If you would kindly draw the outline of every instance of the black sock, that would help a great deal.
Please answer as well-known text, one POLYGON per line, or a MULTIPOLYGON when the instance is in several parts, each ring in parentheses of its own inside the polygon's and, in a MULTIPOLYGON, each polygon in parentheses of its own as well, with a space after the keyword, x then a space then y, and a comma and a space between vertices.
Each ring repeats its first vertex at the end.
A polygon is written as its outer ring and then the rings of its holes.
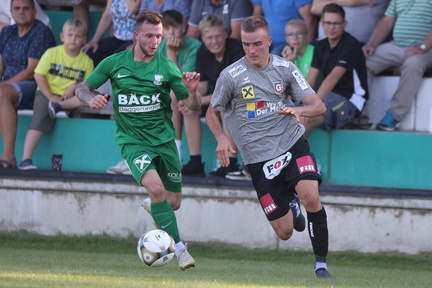
POLYGON ((238 158, 236 157, 229 157, 230 163, 228 167, 231 169, 229 170, 234 170, 232 171, 238 170, 237 162, 238 158))
POLYGON ((308 222, 308 231, 312 244, 313 249, 315 256, 317 262, 321 262, 326 263, 326 258, 328 251, 328 238, 327 217, 326 212, 324 206, 320 211, 311 213, 312 212, 307 212, 308 222))
POLYGON ((202 161, 201 154, 197 154, 199 155, 190 155, 190 162, 194 164, 198 164, 196 165, 202 164, 202 161))

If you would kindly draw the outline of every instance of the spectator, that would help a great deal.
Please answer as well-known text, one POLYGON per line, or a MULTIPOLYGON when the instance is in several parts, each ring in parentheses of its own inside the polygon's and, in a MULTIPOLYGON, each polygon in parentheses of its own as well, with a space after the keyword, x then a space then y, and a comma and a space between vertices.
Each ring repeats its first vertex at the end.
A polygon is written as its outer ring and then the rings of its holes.
MULTIPOLYGON (((200 21, 199 28, 202 38, 203 43, 197 52, 196 65, 196 71, 201 74, 198 90, 202 96, 202 107, 200 111, 184 111, 183 116, 185 123, 186 134, 189 147, 190 161, 182 168, 182 174, 189 176, 204 176, 204 164, 202 163, 201 150, 202 131, 200 118, 205 116, 217 79, 221 71, 229 65, 244 56, 244 52, 240 41, 228 37, 226 26, 222 18, 215 15, 207 15, 200 21)), ((225 177, 228 172, 238 171, 237 157, 234 152, 231 156, 231 163, 229 167, 221 167, 215 171, 210 172, 211 175, 225 177)))
POLYGON ((322 99, 327 108, 326 115, 315 118, 302 118, 302 123, 305 127, 305 139, 309 136, 313 128, 320 126, 327 131, 340 128, 351 122, 353 118, 358 117, 363 109, 364 104, 368 97, 367 80, 367 73, 365 63, 365 58, 362 51, 360 42, 344 30, 347 24, 345 17, 344 9, 336 4, 332 3, 324 6, 321 18, 321 23, 327 36, 325 39, 318 41, 315 49, 310 71, 307 80, 314 88, 321 72, 324 80, 317 91, 318 98, 322 99))
POLYGON ((306 39, 309 44, 316 39, 316 26, 317 18, 310 12, 312 1, 314 0, 301 0, 297 1, 289 0, 251 0, 253 4, 253 15, 263 15, 269 23, 270 35, 272 38, 272 47, 276 47, 285 43, 284 29, 289 20, 296 18, 303 19, 306 24, 307 29, 307 33, 306 39))
POLYGON ((430 2, 414 1, 398 0, 392 0, 383 17, 375 28, 370 40, 363 48, 364 53, 367 58, 366 62, 369 82, 378 73, 392 66, 401 65, 400 74, 401 74, 398 86, 392 97, 388 110, 382 120, 376 125, 376 129, 387 131, 394 131, 408 112, 420 86, 425 70, 432 67, 432 6, 430 2), (393 40, 384 44, 383 42, 393 29, 393 40))
POLYGON ((135 22, 136 16, 139 11, 140 1, 130 0, 107 0, 106 7, 102 15, 92 40, 83 46, 81 49, 91 57, 96 67, 102 60, 108 56, 126 49, 129 45, 133 43, 133 34, 135 30, 135 22), (113 27, 113 36, 103 39, 102 38, 112 25, 113 27))
MULTIPOLYGON (((10 7, 11 9, 11 0, 0 0, 0 32, 3 27, 11 25, 15 23, 12 17, 10 7)), ((37 11, 36 18, 47 26, 50 27, 50 21, 49 17, 45 14, 40 6, 37 1, 34 1, 35 5, 37 11)))
POLYGON ((306 25, 304 21, 300 19, 292 19, 285 25, 285 39, 286 43, 274 48, 271 53, 276 55, 281 56, 285 59, 292 62, 297 66, 304 76, 304 78, 308 76, 311 65, 313 55, 314 51, 314 46, 308 44, 306 39, 307 31, 306 25))
MULTIPOLYGON (((201 44, 199 40, 184 35, 184 29, 185 27, 183 22, 184 18, 180 12, 176 10, 167 10, 162 13, 163 19, 163 35, 164 39, 160 44, 159 50, 161 54, 176 64, 182 72, 196 71, 196 57, 197 51, 201 44)), ((181 163, 181 142, 183 118, 182 113, 191 113, 191 111, 184 106, 182 101, 178 101, 174 94, 171 92, 173 116, 172 120, 178 136, 175 139, 181 163)), ((189 122, 184 124, 188 126, 189 122)))
POLYGON ((17 130, 17 109, 32 109, 33 105, 36 88, 36 84, 33 78, 34 74, 34 70, 38 63, 40 58, 47 48, 55 46, 55 39, 51 30, 40 21, 35 19, 37 12, 33 0, 12 0, 11 5, 11 13, 15 24, 3 28, 0 34, 0 60, 0 129, 3 139, 3 150, 0 160, 0 168, 16 168, 15 146, 15 142, 17 130))
POLYGON ((189 19, 188 26, 187 35, 194 38, 199 38, 199 24, 205 15, 216 15, 222 18, 227 28, 227 32, 229 37, 240 40, 240 32, 241 22, 247 17, 252 15, 252 8, 250 0, 192 0, 191 14, 189 19))
MULTIPOLYGON (((341 0, 314 0, 312 4, 311 11, 314 15, 321 15, 324 6, 330 3, 334 3, 343 7, 345 11, 345 17, 348 24, 345 30, 363 44, 368 42, 371 35, 376 25, 383 15, 386 8, 388 6, 389 0, 355 0, 351 1, 341 0)), ((319 25, 318 29, 318 40, 322 40, 326 37, 322 25, 319 25)))
POLYGON ((231 65, 220 74, 206 117, 209 128, 217 139, 218 145, 216 149, 217 156, 223 166, 229 165, 228 153, 234 149, 221 129, 221 118, 224 117, 226 124, 240 149, 245 163, 251 175, 257 198, 266 217, 277 236, 282 240, 288 240, 293 234, 294 229, 299 232, 304 231, 306 227, 306 220, 302 213, 300 206, 300 198, 307 213, 308 222, 307 226, 316 262, 314 270, 318 278, 333 278, 327 269, 326 259, 328 252, 328 233, 326 211, 320 200, 318 187, 322 180, 314 156, 310 151, 308 143, 302 136, 304 129, 298 122, 299 116, 314 117, 325 114, 325 106, 295 66, 280 57, 269 54, 269 48, 271 44, 267 22, 263 16, 253 16, 244 21, 241 28, 242 41, 246 56, 231 65), (291 99, 305 105, 295 107, 291 99))
POLYGON ((141 10, 144 9, 151 9, 160 13, 161 13, 168 10, 175 10, 179 12, 183 15, 184 19, 183 23, 184 23, 186 29, 191 10, 192 0, 142 0, 141 3, 141 10))
POLYGON ((91 29, 90 28, 91 21, 90 20, 89 5, 106 5, 106 0, 78 0, 73 7, 73 14, 75 18, 78 18, 82 20, 86 25, 88 27, 87 30, 91 29))
POLYGON ((44 132, 48 132, 53 129, 56 113, 62 109, 74 109, 85 105, 75 96, 75 90, 78 84, 86 78, 93 70, 93 61, 85 53, 81 51, 81 46, 86 42, 87 28, 85 23, 76 17, 65 22, 60 38, 64 44, 49 49, 44 53, 35 69, 35 73, 34 77, 38 86, 34 102, 32 122, 26 136, 22 161, 18 168, 22 170, 32 170, 37 168, 32 161, 33 153, 41 138, 44 132))

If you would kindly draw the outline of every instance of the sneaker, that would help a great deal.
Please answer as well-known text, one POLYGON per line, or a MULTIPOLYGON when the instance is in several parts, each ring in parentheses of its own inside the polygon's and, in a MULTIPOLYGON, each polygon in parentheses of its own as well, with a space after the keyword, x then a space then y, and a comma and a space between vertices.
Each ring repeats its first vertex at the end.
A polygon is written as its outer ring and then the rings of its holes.
POLYGON ((361 113, 359 117, 353 118, 350 124, 350 128, 353 129, 367 130, 368 129, 374 124, 370 122, 369 118, 365 114, 361 113))
POLYGON ((315 273, 318 278, 335 278, 327 271, 328 270, 324 268, 320 268, 316 270, 315 269, 315 273))
POLYGON ((24 160, 20 163, 19 168, 21 170, 37 170, 38 168, 33 164, 31 159, 26 159, 24 160))
POLYGON ((151 216, 151 200, 150 198, 146 198, 141 205, 151 216))
POLYGON ((107 173, 112 174, 117 174, 132 175, 132 174, 126 161, 125 160, 121 160, 117 165, 110 167, 107 169, 107 173))
POLYGON ((190 161, 185 165, 183 166, 182 171, 182 175, 187 176, 205 177, 204 168, 204 163, 193 163, 190 161))
POLYGON ((187 249, 187 247, 183 248, 185 249, 180 250, 180 251, 177 257, 178 259, 180 268, 184 271, 185 270, 195 266, 196 263, 194 259, 189 253, 187 249))
POLYGON ((230 172, 240 171, 239 170, 237 164, 236 166, 232 166, 224 167, 222 166, 220 167, 216 170, 209 173, 210 175, 220 177, 224 177, 230 172))
POLYGON ((300 200, 297 194, 294 194, 295 199, 291 201, 291 203, 289 205, 293 213, 294 219, 293 218, 294 225, 294 229, 299 232, 301 232, 305 230, 306 224, 305 218, 302 214, 300 204, 300 200))
POLYGON ((394 131, 398 128, 399 124, 399 123, 396 119, 391 113, 387 111, 385 115, 381 121, 376 125, 376 129, 378 130, 387 131, 394 131))
POLYGON ((60 111, 61 111, 61 106, 60 104, 56 102, 51 102, 51 100, 48 104, 48 110, 49 116, 51 119, 55 119, 56 118, 56 114, 60 111))
POLYGON ((240 170, 231 172, 228 172, 225 177, 232 180, 251 180, 251 175, 244 169, 240 170))

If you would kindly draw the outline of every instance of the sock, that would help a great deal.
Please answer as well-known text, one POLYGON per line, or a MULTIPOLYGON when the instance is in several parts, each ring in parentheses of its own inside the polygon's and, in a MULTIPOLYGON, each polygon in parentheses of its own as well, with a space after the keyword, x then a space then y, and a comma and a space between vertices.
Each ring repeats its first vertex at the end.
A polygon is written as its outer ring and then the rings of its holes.
POLYGON ((307 212, 308 224, 308 232, 311 240, 314 253, 315 254, 316 262, 324 263, 326 262, 326 258, 328 251, 328 237, 327 218, 324 206, 320 211, 316 212, 307 212))
POLYGON ((160 229, 165 231, 174 238, 175 244, 181 241, 176 220, 176 217, 172 208, 169 204, 167 200, 163 201, 158 203, 151 203, 151 210, 153 219, 155 223, 160 229))
POLYGON ((201 154, 197 154, 199 155, 190 155, 190 162, 198 165, 202 164, 202 159, 201 154))
POLYGON ((177 256, 179 255, 181 250, 185 249, 186 247, 182 241, 181 241, 175 244, 175 255, 177 256))
POLYGON ((323 268, 327 270, 328 270, 327 265, 326 263, 320 262, 316 262, 315 266, 314 271, 318 271, 316 270, 323 268))
POLYGON ((238 170, 237 161, 238 158, 236 157, 229 157, 230 163, 228 167, 230 168, 230 170, 234 171, 238 170))
POLYGON ((180 162, 181 164, 182 160, 182 140, 180 139, 175 139, 175 142, 177 149, 180 162))

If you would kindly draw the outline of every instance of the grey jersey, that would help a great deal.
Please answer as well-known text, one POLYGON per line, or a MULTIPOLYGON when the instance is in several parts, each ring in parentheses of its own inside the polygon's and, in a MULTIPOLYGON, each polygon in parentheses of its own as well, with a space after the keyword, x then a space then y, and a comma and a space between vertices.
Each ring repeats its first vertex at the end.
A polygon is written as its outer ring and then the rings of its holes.
POLYGON ((296 66, 280 57, 271 54, 269 65, 260 69, 252 67, 244 57, 240 59, 222 71, 217 81, 211 102, 212 106, 224 114, 227 127, 241 153, 244 164, 256 163, 272 159, 286 152, 304 134, 304 127, 297 122, 295 117, 281 115, 274 112, 285 106, 294 106, 293 101, 299 101, 316 92, 310 86, 296 66))

